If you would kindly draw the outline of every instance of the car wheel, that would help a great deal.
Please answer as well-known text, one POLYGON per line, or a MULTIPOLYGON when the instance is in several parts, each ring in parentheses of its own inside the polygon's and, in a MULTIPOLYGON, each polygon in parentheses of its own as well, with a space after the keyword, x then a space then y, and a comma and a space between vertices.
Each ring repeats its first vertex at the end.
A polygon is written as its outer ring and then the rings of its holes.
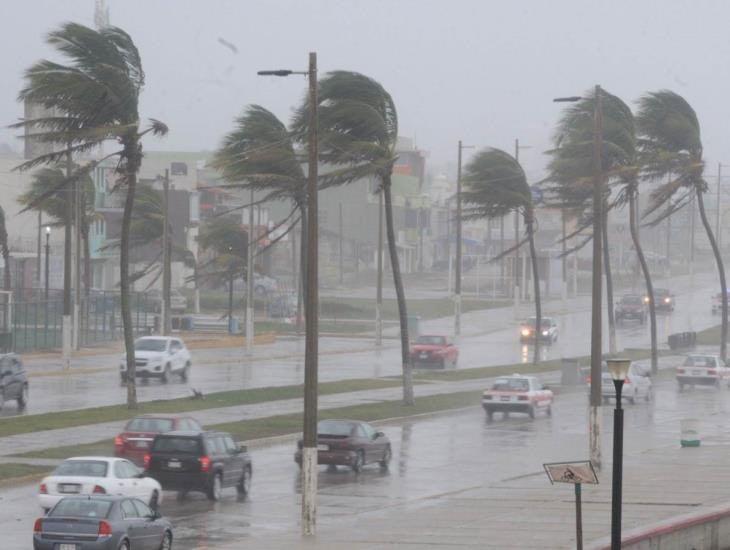
POLYGON ((250 466, 246 466, 243 471, 242 476, 237 485, 237 490, 239 497, 244 498, 250 493, 252 472, 250 466))
POLYGON ((126 540, 122 542, 123 543, 119 546, 119 550, 130 550, 130 548, 129 541, 126 540))
POLYGON ((653 388, 649 388, 647 391, 645 398, 646 402, 651 402, 653 399, 653 388))
POLYGON ((187 382, 189 377, 189 372, 191 367, 191 363, 188 361, 183 369, 180 374, 180 377, 183 382, 187 382))
POLYGON ((629 397, 628 398, 629 403, 633 405, 636 403, 637 394, 635 389, 634 394, 629 397))
POLYGON ((27 406, 29 398, 29 388, 27 384, 25 384, 20 395, 17 400, 18 406, 20 409, 24 409, 27 406))
POLYGON ((387 470, 389 466, 390 461, 392 457, 392 453, 390 445, 388 445, 385 450, 382 459, 379 463, 381 469, 383 470, 387 470))
POLYGON ((351 468, 355 473, 359 473, 363 467, 365 462, 364 458, 364 454, 362 450, 358 450, 356 454, 355 462, 352 464, 351 468))
POLYGON ((552 409, 551 405, 549 405, 546 410, 546 415, 549 417, 553 416, 552 415, 552 409))
POLYGON ((493 421, 493 411, 490 409, 486 409, 486 414, 488 423, 493 421))
POLYGON ((171 550, 172 548, 172 536, 170 532, 166 530, 160 547, 160 550, 171 550))
POLYGON ((164 370, 161 376, 161 382, 166 384, 169 380, 171 375, 171 366, 169 363, 165 365, 164 370))
POLYGON ((159 504, 159 494, 157 490, 154 490, 150 498, 149 503, 149 507, 154 511, 158 510, 159 504))
POLYGON ((530 406, 530 407, 528 410, 528 416, 532 419, 536 418, 535 417, 535 410, 534 406, 530 406))
POLYGON ((216 473, 213 478, 207 495, 210 500, 215 502, 220 501, 222 493, 222 484, 221 473, 216 473))

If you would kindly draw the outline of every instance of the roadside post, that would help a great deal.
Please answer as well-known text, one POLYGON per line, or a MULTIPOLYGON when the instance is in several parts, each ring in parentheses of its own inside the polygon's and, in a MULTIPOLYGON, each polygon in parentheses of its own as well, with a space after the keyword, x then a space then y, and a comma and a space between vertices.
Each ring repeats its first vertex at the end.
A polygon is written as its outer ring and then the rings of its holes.
POLYGON ((582 535, 582 509, 581 492, 582 484, 598 484, 599 482, 594 467, 590 461, 577 461, 573 462, 553 463, 545 463, 543 466, 551 484, 560 483, 568 483, 574 485, 576 512, 576 546, 577 550, 583 550, 582 535))

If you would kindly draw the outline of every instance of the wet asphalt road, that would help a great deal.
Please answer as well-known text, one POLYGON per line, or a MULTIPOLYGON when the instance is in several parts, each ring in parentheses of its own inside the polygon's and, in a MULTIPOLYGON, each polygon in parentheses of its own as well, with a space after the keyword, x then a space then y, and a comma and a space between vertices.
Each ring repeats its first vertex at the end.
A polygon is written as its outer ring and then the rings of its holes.
MULTIPOLYGON (((320 538, 345 545, 349 537, 362 542, 384 530, 401 531, 405 537, 418 537, 418 531, 398 524, 399 518, 417 518, 419 510, 442 506, 447 516, 449 495, 531 475, 540 488, 542 462, 581 459, 587 451, 585 423, 586 392, 582 388, 557 395, 552 417, 538 416, 534 421, 516 413, 489 423, 477 403, 465 403, 466 410, 384 424, 380 427, 392 441, 393 459, 386 473, 373 464, 357 475, 343 468, 335 472, 320 469, 319 513, 320 538)), ((242 546, 263 547, 290 548, 281 541, 298 537, 299 499, 299 472, 292 459, 294 440, 251 449, 254 467, 253 489, 248 501, 238 502, 234 489, 227 489, 221 502, 212 504, 201 495, 191 495, 183 502, 177 502, 172 493, 167 494, 161 510, 174 522, 177 550, 214 549, 219 545, 240 542, 242 546)), ((725 419, 730 407, 730 391, 704 388, 678 393, 672 379, 656 382, 654 402, 626 406, 626 456, 640 455, 644 449, 666 447, 668 453, 678 452, 678 419, 693 415, 703 419, 705 436, 729 439, 725 419)), ((0 530, 3 550, 28 549, 33 522, 39 512, 35 499, 36 483, 0 490, 0 530)), ((610 451, 610 407, 604 409, 604 450, 610 451)), ((447 521, 438 528, 456 534, 460 524, 457 519, 451 527, 447 521)))
MULTIPOLYGON (((303 363, 303 341, 288 340, 262 348, 253 360, 245 358, 241 350, 230 348, 193 351, 193 367, 189 382, 183 383, 176 379, 166 385, 154 380, 138 384, 139 400, 165 399, 190 396, 192 387, 206 392, 303 383, 304 374, 303 363)), ((34 377, 31 381, 31 398, 25 414, 31 414, 97 406, 125 402, 126 390, 120 384, 116 369, 120 359, 119 354, 79 358, 77 364, 84 367, 108 367, 98 372, 65 376, 34 377)), ((530 306, 525 303, 517 317, 511 308, 465 314, 463 324, 468 335, 463 335, 458 343, 460 350, 459 368, 527 362, 532 360, 532 346, 519 344, 518 319, 532 314, 530 306)), ((321 344, 321 350, 331 346, 332 354, 322 353, 319 362, 320 381, 353 378, 366 378, 400 374, 400 354, 395 340, 390 341, 382 351, 371 350, 372 340, 337 338, 330 344, 321 344), (343 352, 347 348, 364 351, 343 352)), ((686 281, 669 286, 676 294, 676 310, 672 313, 658 313, 658 337, 660 343, 665 342, 668 334, 689 330, 698 330, 718 324, 720 320, 710 312, 711 297, 715 292, 715 276, 695 275, 693 291, 686 281)), ((543 346, 541 356, 545 359, 589 354, 590 318, 588 297, 570 303, 568 312, 563 311, 559 299, 544 307, 543 315, 557 317, 560 339, 551 346, 543 346)), ((649 326, 628 321, 617 329, 618 350, 627 347, 649 347, 649 326)), ((453 320, 446 318, 424 322, 422 332, 450 335, 453 331, 453 320)), ((13 403, 9 403, 0 413, 3 417, 20 414, 13 403)), ((604 349, 608 349, 608 338, 604 335, 604 349)), ((666 286, 660 280, 656 286, 666 286)))

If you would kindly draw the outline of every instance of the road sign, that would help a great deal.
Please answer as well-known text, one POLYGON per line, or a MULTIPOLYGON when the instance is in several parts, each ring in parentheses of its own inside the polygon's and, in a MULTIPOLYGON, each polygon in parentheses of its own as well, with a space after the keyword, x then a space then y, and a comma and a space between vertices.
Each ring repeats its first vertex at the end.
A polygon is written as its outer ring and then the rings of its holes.
POLYGON ((554 463, 549 463, 543 464, 545 470, 551 483, 595 484, 599 483, 596 473, 590 461, 575 461, 577 462, 554 463))
POLYGON ((543 200, 543 190, 537 185, 531 185, 530 188, 532 199, 533 205, 537 206, 542 204, 543 200))

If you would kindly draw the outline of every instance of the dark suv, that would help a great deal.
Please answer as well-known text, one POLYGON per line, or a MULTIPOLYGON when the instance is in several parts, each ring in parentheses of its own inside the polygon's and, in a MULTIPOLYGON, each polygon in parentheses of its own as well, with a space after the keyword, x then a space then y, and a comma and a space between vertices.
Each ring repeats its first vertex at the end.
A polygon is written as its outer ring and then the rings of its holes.
POLYGON ((252 470, 252 463, 246 447, 237 445, 230 434, 220 432, 174 431, 156 435, 149 452, 144 458, 144 464, 146 475, 155 479, 161 484, 163 490, 177 490, 180 498, 190 491, 199 491, 205 493, 210 500, 217 501, 221 498, 222 488, 235 486, 240 497, 245 497, 250 489, 252 470))
POLYGON ((19 409, 24 409, 28 402, 29 390, 29 386, 27 376, 21 360, 19 356, 13 353, 0 355, 0 409, 2 409, 6 400, 16 400, 19 409))
POLYGON ((640 324, 644 324, 646 320, 646 309, 644 301, 641 296, 633 295, 627 295, 622 297, 615 309, 615 321, 618 323, 631 319, 632 320, 638 320, 640 324))

